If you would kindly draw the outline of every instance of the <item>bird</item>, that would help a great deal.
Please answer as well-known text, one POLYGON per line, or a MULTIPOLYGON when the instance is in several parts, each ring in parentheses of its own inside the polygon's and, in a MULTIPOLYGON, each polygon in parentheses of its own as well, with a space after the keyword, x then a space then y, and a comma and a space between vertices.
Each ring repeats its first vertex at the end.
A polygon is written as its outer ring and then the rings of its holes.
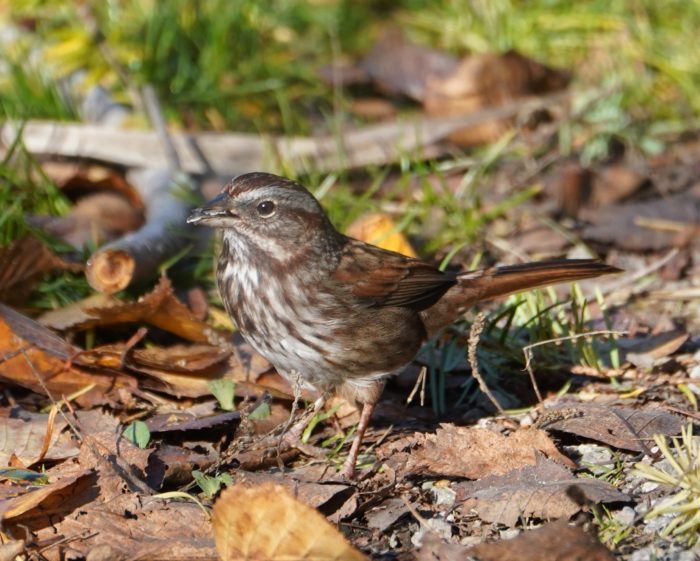
MULTIPOLYGON (((218 229, 223 232, 216 268, 217 283, 224 306, 245 340, 274 366, 285 379, 301 381, 302 386, 320 392, 314 406, 318 410, 329 395, 339 395, 360 408, 360 417, 353 442, 338 477, 354 479, 361 442, 387 379, 411 363, 422 346, 478 302, 538 287, 585 279, 621 271, 603 262, 589 259, 563 259, 493 267, 461 272, 444 271, 426 261, 397 253, 348 237, 335 228, 317 199, 301 183, 269 173, 253 172, 234 177, 213 200, 192 211, 186 222, 218 229)), ((293 432, 300 437, 302 428, 293 432)))

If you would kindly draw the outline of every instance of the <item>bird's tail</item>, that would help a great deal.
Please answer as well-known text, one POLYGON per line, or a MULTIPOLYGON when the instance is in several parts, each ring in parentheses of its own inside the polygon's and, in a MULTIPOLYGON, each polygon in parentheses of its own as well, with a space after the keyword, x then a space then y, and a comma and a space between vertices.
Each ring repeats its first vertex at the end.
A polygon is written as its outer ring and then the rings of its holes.
POLYGON ((535 262, 509 266, 495 267, 462 273, 456 276, 457 284, 449 289, 441 299, 430 308, 421 312, 427 335, 431 337, 462 314, 465 310, 479 302, 506 295, 545 286, 597 277, 602 275, 621 272, 618 268, 611 266, 599 261, 586 259, 574 260, 558 260, 535 262))
POLYGON ((458 275, 458 285, 468 292, 472 286, 478 301, 484 300, 545 286, 597 277, 602 275, 621 272, 621 270, 597 260, 585 259, 561 259, 498 267, 465 273, 458 275))

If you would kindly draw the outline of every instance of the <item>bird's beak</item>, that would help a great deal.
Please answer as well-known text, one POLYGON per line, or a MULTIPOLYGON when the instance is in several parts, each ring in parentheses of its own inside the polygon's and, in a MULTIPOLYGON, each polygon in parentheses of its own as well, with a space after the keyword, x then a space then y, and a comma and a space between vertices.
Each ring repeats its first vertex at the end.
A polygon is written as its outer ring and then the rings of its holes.
POLYGON ((187 224, 205 225, 213 227, 225 227, 229 219, 235 217, 230 211, 228 207, 228 197, 225 193, 221 193, 216 197, 208 202, 203 206, 192 211, 187 219, 187 224))

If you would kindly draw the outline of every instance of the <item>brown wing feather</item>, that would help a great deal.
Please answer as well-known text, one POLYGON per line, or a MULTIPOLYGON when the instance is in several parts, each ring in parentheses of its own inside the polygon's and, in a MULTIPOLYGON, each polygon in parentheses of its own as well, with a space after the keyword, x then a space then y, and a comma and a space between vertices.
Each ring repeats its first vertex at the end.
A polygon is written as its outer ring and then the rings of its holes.
POLYGON ((447 274, 424 262, 353 240, 349 240, 344 249, 341 261, 334 275, 335 280, 350 286, 351 293, 369 306, 384 307, 409 307, 416 310, 423 310, 433 305, 448 289, 457 283, 455 276, 447 274))

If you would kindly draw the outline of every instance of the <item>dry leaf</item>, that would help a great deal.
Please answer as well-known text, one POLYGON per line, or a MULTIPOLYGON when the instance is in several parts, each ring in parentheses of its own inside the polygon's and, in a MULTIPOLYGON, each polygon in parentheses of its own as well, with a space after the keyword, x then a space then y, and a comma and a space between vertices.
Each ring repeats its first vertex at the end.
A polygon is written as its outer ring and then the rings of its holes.
POLYGON ((94 474, 88 469, 75 475, 63 477, 46 485, 34 487, 19 495, 2 503, 0 507, 0 520, 7 521, 11 519, 16 523, 28 525, 33 522, 32 527, 36 527, 37 520, 50 524, 50 517, 69 511, 73 505, 72 499, 82 494, 86 494, 88 490, 94 483, 94 474), (71 501, 66 500, 70 497, 71 501))
POLYGON ((42 274, 56 269, 78 271, 82 270, 82 265, 70 264, 61 259, 52 252, 40 241, 33 237, 25 237, 8 246, 0 247, 0 301, 15 304, 21 303, 27 297, 42 274))
POLYGON ((624 359, 628 361, 639 368, 652 368, 655 362, 659 359, 664 358, 672 354, 680 348, 689 337, 689 333, 683 330, 675 329, 632 342, 628 346, 625 340, 620 341, 620 346, 624 353, 624 359))
POLYGON ((143 222, 143 216, 142 212, 133 207, 131 203, 121 195, 113 192, 96 192, 80 198, 75 204, 68 215, 59 217, 49 216, 33 216, 28 218, 28 222, 33 226, 42 230, 55 237, 60 239, 76 248, 84 248, 91 243, 98 245, 111 241, 139 228, 143 222))
POLYGON ((254 560, 285 560, 292 559, 321 561, 328 560, 362 560, 366 558, 351 546, 342 535, 315 510, 298 501, 281 485, 265 484, 257 487, 246 487, 238 484, 225 490, 214 506, 212 520, 217 551, 223 561, 254 560))
POLYGON ((553 430, 573 434, 607 444, 616 448, 641 452, 646 450, 644 444, 652 442, 654 433, 668 436, 679 435, 683 422, 680 417, 658 409, 638 409, 608 406, 606 407, 593 404, 577 404, 571 406, 548 410, 540 420, 538 426, 548 431, 553 430))
POLYGON ((378 530, 384 532, 397 521, 409 512, 409 510, 404 500, 397 497, 391 497, 381 503, 381 504, 367 512, 365 516, 369 528, 378 530))
POLYGON ((590 534, 583 531, 580 527, 567 524, 565 521, 557 521, 526 532, 513 539, 481 544, 468 548, 460 545, 444 543, 434 535, 428 534, 417 557, 418 561, 461 561, 467 559, 476 559, 483 561, 614 561, 613 555, 590 534))
POLYGON ((447 76, 456 68, 458 63, 457 59, 446 53, 411 43, 405 39, 400 29, 392 28, 387 31, 360 65, 361 69, 380 91, 393 96, 404 96, 420 102, 424 100, 427 87, 431 78, 439 78, 447 76))
POLYGON ((537 451, 565 466, 575 467, 573 462, 559 452, 553 442, 544 431, 535 429, 520 429, 506 436, 487 429, 455 426, 450 424, 443 424, 434 435, 426 435, 423 444, 410 454, 408 461, 408 468, 411 473, 426 472, 435 475, 471 478, 478 479, 491 475, 502 475, 519 468, 537 463, 537 451))
POLYGON ((365 242, 412 257, 417 257, 417 254, 406 237, 399 231, 397 226, 390 216, 382 213, 373 213, 361 217, 354 221, 347 229, 347 235, 365 242))
POLYGON ((651 199, 620 204, 581 213, 582 218, 593 223, 583 231, 584 238, 589 241, 614 245, 618 250, 639 251, 656 251, 672 247, 687 245, 699 239, 698 232, 700 228, 700 183, 682 193, 651 199))
POLYGON ((291 469, 275 473, 238 470, 235 474, 235 483, 250 486, 269 484, 275 484, 284 487, 299 501, 305 505, 317 510, 332 522, 336 523, 343 518, 351 515, 357 509, 357 494, 354 486, 341 482, 328 481, 328 465, 323 465, 306 463, 298 465, 291 469))
POLYGON ((513 528, 523 518, 536 518, 546 520, 568 518, 580 510, 580 506, 567 495, 568 487, 577 486, 589 502, 596 503, 627 502, 631 499, 606 482, 593 478, 578 478, 565 468, 547 459, 540 459, 535 466, 528 466, 501 476, 490 476, 474 482, 462 482, 457 485, 458 501, 466 498, 461 511, 466 514, 474 510, 483 521, 500 523, 513 528))
POLYGON ((87 406, 108 402, 110 391, 120 388, 136 388, 136 381, 130 376, 121 374, 117 376, 100 373, 88 373, 76 367, 69 359, 81 349, 72 346, 49 330, 33 320, 0 303, 0 381, 18 385, 40 394, 45 394, 45 387, 55 396, 67 396, 91 387, 89 391, 84 393, 77 399, 80 404, 87 406))
MULTIPOLYGON (((40 454, 44 445, 47 434, 49 415, 37 413, 25 414, 20 415, 27 418, 0 418, 0 466, 10 465, 10 459, 14 456, 23 466, 28 467, 40 459, 40 454)), ((59 418, 54 422, 47 451, 43 459, 53 461, 65 459, 77 455, 78 449, 68 438, 60 438, 62 429, 66 426, 66 422, 59 418)))
POLYGON ((123 302, 109 295, 100 294, 61 309, 48 312, 40 318, 40 323, 58 330, 76 329, 82 330, 94 327, 127 323, 145 322, 193 342, 207 343, 212 330, 205 322, 198 320, 190 310, 174 296, 172 285, 167 277, 162 276, 155 289, 134 302, 123 302))
MULTIPOLYGON (((545 66, 514 51, 503 54, 486 53, 464 57, 459 64, 449 75, 430 79, 427 85, 424 102, 425 112, 431 116, 448 117, 473 113, 489 107, 499 107, 524 97, 559 91, 567 87, 570 78, 567 73, 545 66)), ((496 140, 511 126, 509 118, 491 121, 453 133, 448 137, 451 141, 464 146, 473 146, 496 140)))

